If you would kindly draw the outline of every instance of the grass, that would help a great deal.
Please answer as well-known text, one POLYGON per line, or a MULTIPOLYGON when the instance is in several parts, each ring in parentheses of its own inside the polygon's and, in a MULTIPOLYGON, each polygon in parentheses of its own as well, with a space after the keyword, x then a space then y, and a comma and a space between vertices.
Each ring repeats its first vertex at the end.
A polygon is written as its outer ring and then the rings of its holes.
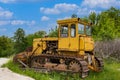
POLYGON ((119 63, 115 61, 109 60, 105 60, 104 63, 105 61, 104 65, 104 69, 103 71, 98 73, 96 72, 90 71, 89 76, 87 78, 83 79, 80 78, 79 75, 80 74, 63 73, 64 72, 59 73, 55 72, 49 73, 39 73, 32 70, 27 69, 25 70, 20 69, 18 65, 15 64, 10 60, 8 63, 3 65, 3 67, 7 67, 14 72, 28 76, 29 76, 35 79, 35 80, 120 80, 120 69, 119 71, 120 67, 120 63, 119 63))

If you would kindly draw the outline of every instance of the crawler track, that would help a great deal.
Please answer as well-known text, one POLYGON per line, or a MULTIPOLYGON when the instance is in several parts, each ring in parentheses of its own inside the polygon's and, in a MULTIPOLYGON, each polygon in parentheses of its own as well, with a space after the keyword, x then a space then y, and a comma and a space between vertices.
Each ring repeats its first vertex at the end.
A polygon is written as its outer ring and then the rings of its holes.
POLYGON ((56 71, 60 72, 58 71, 62 72, 60 71, 65 72, 79 73, 82 78, 84 78, 88 76, 88 72, 89 70, 87 64, 87 62, 81 58, 72 57, 59 55, 55 55, 41 54, 42 55, 32 57, 31 59, 30 57, 30 63, 29 61, 30 65, 28 65, 32 68, 36 69, 34 70, 38 69, 37 70, 41 69, 41 70, 45 71, 45 70, 49 72, 50 71, 56 71))
POLYGON ((95 58, 97 65, 98 71, 102 71, 102 70, 104 66, 103 59, 98 57, 95 57, 95 58))

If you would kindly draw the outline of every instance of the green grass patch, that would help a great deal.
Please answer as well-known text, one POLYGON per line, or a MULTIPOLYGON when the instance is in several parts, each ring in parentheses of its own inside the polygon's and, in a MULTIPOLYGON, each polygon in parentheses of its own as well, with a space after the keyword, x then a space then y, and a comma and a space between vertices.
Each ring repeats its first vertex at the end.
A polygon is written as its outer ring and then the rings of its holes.
POLYGON ((49 73, 44 73, 36 72, 33 70, 25 69, 27 70, 20 69, 18 65, 13 63, 10 59, 10 61, 8 63, 3 65, 3 67, 7 67, 14 72, 24 75, 29 76, 35 79, 35 80, 120 80, 120 69, 119 71, 120 67, 120 63, 119 63, 115 61, 111 61, 113 62, 107 60, 103 61, 105 62, 104 65, 104 69, 103 71, 98 73, 96 72, 90 71, 89 76, 87 78, 83 79, 80 78, 79 75, 80 74, 63 73, 64 72, 59 73, 55 72, 49 73))

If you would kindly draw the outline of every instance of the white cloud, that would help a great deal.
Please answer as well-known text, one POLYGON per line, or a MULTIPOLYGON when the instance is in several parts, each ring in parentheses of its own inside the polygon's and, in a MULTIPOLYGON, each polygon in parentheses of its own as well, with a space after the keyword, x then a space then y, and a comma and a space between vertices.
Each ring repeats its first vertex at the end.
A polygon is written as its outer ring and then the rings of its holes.
POLYGON ((116 7, 120 7, 119 3, 120 5, 120 0, 83 0, 83 1, 79 7, 77 14, 79 16, 87 16, 92 12, 94 12, 98 14, 99 13, 101 13, 101 10, 105 9, 109 9, 111 6, 116 7))
POLYGON ((18 20, 14 20, 10 21, 9 19, 9 21, 5 20, 1 20, 0 22, 0 26, 11 25, 15 26, 16 25, 26 25, 30 26, 35 24, 36 22, 34 20, 32 21, 18 20))
POLYGON ((63 12, 67 12, 76 10, 78 7, 76 4, 69 4, 65 3, 62 3, 54 5, 54 7, 52 8, 46 8, 42 7, 41 6, 40 11, 46 14, 59 14, 63 12))
POLYGON ((34 25, 35 23, 35 21, 30 21, 18 20, 13 20, 12 22, 11 20, 11 25, 34 25))
POLYGON ((54 7, 54 8, 59 10, 63 12, 73 11, 77 8, 79 7, 75 4, 70 4, 62 3, 60 4, 56 4, 54 7))
POLYGON ((84 16, 82 17, 87 16, 92 12, 95 12, 97 14, 101 12, 101 11, 93 9, 91 9, 84 7, 86 8, 79 8, 77 13, 75 13, 79 16, 84 16))
POLYGON ((0 0, 0 2, 5 3, 11 3, 17 1, 15 0, 0 0))
POLYGON ((59 10, 52 8, 46 8, 42 7, 41 6, 40 11, 46 14, 59 14, 61 12, 59 10))
POLYGON ((68 19, 72 17, 69 16, 67 16, 65 17, 56 19, 59 20, 68 19))
POLYGON ((36 21, 32 20, 28 25, 32 25, 36 24, 36 21))
POLYGON ((46 16, 42 16, 41 21, 48 21, 50 18, 46 16))
POLYGON ((112 6, 115 6, 116 7, 120 6, 120 0, 84 0, 81 5, 84 7, 95 8, 106 8, 104 9, 109 8, 112 6))
POLYGON ((0 6, 0 10, 3 10, 2 6, 1 8, 0 6))
POLYGON ((0 11, 0 17, 11 18, 13 14, 12 12, 8 11, 0 11))
POLYGON ((10 22, 12 23, 10 24, 15 25, 22 25, 28 22, 21 20, 14 20, 10 22))
POLYGON ((50 1, 55 1, 53 0, 0 0, 1 3, 6 3, 4 4, 8 3, 12 3, 23 2, 37 2, 50 1))
POLYGON ((97 14, 101 12, 101 10, 105 10, 110 8, 111 6, 115 7, 120 8, 120 0, 82 0, 82 3, 80 5, 74 4, 69 4, 65 3, 55 4, 52 8, 46 7, 48 8, 43 7, 39 8, 41 9, 39 10, 45 14, 64 14, 62 15, 68 14, 69 15, 74 13, 78 15, 79 16, 87 16, 92 12, 96 12, 97 14))
MULTIPOLYGON (((61 14, 59 13, 64 14, 68 14, 66 13, 70 14, 69 13, 73 14, 74 13, 78 15, 79 16, 83 16, 83 17, 88 15, 92 12, 100 13, 102 11, 97 10, 94 8, 90 8, 86 5, 88 5, 87 2, 88 1, 89 4, 89 0, 84 0, 81 4, 82 5, 77 6, 79 5, 73 4, 69 4, 65 3, 55 4, 53 8, 47 8, 41 7, 40 10, 42 12, 45 14, 61 14)), ((57 18, 60 19, 66 19, 64 18, 57 18)), ((94 4, 93 2, 91 5, 94 4)), ((94 2, 96 2, 95 0, 94 2)), ((90 0, 91 1, 93 0, 90 0)))
MULTIPOLYGON (((30 26, 35 24, 36 22, 34 20, 30 21, 22 20, 11 20, 9 19, 13 18, 13 12, 12 12, 8 10, 3 9, 5 8, 0 7, 0 26, 7 25, 26 25, 30 26)), ((4 0, 6 1, 8 0, 4 0)))
POLYGON ((1 7, 0 8, 0 18, 11 18, 13 16, 13 12, 6 10, 1 7))
POLYGON ((10 24, 10 21, 0 21, 0 26, 6 25, 10 24))
POLYGON ((77 14, 78 15, 82 15, 80 16, 84 15, 87 15, 89 12, 90 11, 86 8, 79 8, 77 14))

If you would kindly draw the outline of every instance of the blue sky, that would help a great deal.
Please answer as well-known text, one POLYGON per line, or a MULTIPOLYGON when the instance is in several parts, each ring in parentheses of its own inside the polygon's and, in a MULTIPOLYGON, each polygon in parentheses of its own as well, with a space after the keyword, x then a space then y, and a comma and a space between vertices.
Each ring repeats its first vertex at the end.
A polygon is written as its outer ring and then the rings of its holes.
POLYGON ((30 34, 40 30, 45 30, 43 31, 49 32, 49 29, 54 28, 57 24, 56 25, 56 20, 61 19, 70 18, 72 14, 76 14, 80 17, 88 16, 89 14, 89 13, 93 12, 100 13, 100 12, 108 9, 112 6, 118 9, 120 9, 120 0, 0 0, 0 36, 4 35, 7 36, 11 37, 13 36, 15 31, 19 28, 23 28, 25 30, 26 34, 30 34))

